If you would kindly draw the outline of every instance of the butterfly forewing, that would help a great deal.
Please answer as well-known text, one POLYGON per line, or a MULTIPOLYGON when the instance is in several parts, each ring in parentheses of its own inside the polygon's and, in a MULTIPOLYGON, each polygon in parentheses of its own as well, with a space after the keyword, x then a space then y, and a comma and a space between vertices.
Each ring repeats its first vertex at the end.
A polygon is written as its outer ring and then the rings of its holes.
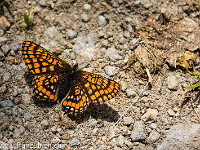
POLYGON ((29 71, 33 74, 38 75, 48 73, 48 74, 52 73, 61 72, 68 69, 71 69, 71 66, 64 61, 55 56, 40 46, 34 43, 29 41, 25 41, 23 44, 22 49, 22 55, 25 63, 29 71))

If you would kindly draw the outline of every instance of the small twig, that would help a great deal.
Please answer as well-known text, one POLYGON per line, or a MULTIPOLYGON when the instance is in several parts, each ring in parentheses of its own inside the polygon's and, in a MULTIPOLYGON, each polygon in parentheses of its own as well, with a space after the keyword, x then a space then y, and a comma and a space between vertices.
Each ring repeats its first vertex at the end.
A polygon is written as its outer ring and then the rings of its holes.
POLYGON ((148 68, 144 69, 146 70, 149 80, 148 79, 149 83, 152 83, 152 79, 153 80, 149 70, 148 68))

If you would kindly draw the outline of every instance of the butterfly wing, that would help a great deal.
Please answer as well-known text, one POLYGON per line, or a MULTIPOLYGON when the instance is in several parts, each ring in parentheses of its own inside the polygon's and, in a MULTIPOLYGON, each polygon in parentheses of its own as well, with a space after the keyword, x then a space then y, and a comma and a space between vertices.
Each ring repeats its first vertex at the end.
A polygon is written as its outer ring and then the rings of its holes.
POLYGON ((38 75, 37 77, 36 75, 33 81, 33 91, 34 95, 41 99, 45 101, 48 101, 53 102, 57 100, 57 94, 58 90, 60 83, 59 85, 59 80, 63 79, 62 78, 62 76, 54 75, 38 75))
POLYGON ((86 89, 86 93, 90 99, 92 103, 102 103, 116 96, 120 89, 120 87, 118 83, 114 81, 99 75, 83 71, 79 71, 79 79, 83 84, 84 88, 86 89))
POLYGON ((61 72, 71 68, 71 66, 61 59, 55 56, 51 53, 42 47, 32 42, 28 41, 24 41, 23 45, 22 46, 22 55, 25 63, 28 69, 32 74, 39 75, 46 74, 44 73, 51 74, 57 72, 61 72))
MULTIPOLYGON (((84 111, 85 111, 89 104, 89 98, 86 93, 86 91, 85 91, 83 86, 77 81, 79 80, 75 80, 73 84, 71 84, 68 94, 67 93, 65 97, 64 97, 62 101, 62 105, 64 109, 65 110, 70 114, 76 115, 83 112, 84 111)), ((61 88, 60 90, 62 90, 61 88)))

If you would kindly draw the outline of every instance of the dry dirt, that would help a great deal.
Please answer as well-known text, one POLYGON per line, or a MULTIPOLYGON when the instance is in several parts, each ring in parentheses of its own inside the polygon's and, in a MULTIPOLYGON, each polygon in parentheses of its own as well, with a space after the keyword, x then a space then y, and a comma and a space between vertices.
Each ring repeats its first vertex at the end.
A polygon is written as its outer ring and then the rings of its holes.
POLYGON ((131 0, 91 0, 85 1, 77 0, 56 0, 50 1, 44 0, 38 1, 7 0, 0 10, 0 122, 0 149, 87 149, 91 150, 112 149, 118 150, 125 149, 157 149, 161 150, 168 149, 200 149, 200 97, 199 88, 185 91, 185 87, 199 82, 184 69, 183 54, 185 54, 189 69, 193 72, 200 73, 200 0, 194 0, 131 0), (60 57, 71 65, 78 63, 80 68, 87 71, 100 74, 116 81, 120 84, 121 90, 116 97, 100 105, 91 104, 85 113, 77 117, 73 117, 63 113, 60 102, 53 104, 33 101, 32 82, 33 77, 28 71, 22 58, 21 49, 24 40, 29 40, 39 44, 60 57), (24 12, 30 13, 33 5, 32 24, 25 32, 24 12))

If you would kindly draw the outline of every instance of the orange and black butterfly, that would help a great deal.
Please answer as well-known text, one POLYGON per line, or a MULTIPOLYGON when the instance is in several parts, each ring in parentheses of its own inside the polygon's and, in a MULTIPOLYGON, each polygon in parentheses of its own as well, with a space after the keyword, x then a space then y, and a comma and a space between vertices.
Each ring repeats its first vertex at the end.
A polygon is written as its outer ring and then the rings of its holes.
POLYGON ((67 63, 40 46, 32 42, 28 41, 24 41, 22 48, 22 55, 25 63, 28 69, 35 77, 33 81, 33 91, 34 95, 41 99, 45 101, 51 102, 55 102, 57 99, 62 100, 62 105, 68 113, 76 115, 85 111, 89 104, 90 103, 101 103, 106 101, 116 96, 120 88, 118 83, 105 77, 84 71, 78 69, 78 64, 72 67, 67 63))

